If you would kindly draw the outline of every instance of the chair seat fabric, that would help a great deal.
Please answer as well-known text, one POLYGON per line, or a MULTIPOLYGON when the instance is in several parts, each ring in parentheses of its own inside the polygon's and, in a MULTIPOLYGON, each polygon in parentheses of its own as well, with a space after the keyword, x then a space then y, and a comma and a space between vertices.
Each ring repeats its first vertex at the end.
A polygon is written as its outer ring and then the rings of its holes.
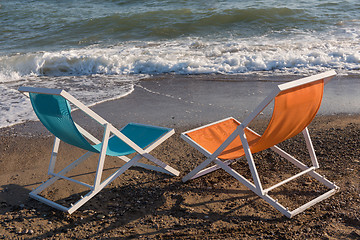
MULTIPOLYGON (((100 153, 102 145, 102 143, 95 145, 91 145, 78 130, 71 116, 71 107, 67 100, 61 96, 58 96, 42 94, 30 93, 30 97, 35 113, 47 129, 57 137, 67 143, 76 146, 85 150, 100 153)), ((121 132, 141 148, 145 148, 152 143, 171 130, 171 129, 134 123, 130 123, 121 130, 121 132)), ((107 155, 112 156, 123 156, 136 152, 131 147, 117 137, 111 137, 108 142, 107 155)))
MULTIPOLYGON (((222 121, 204 128, 203 128, 187 133, 188 136, 198 144, 208 151, 212 155, 220 146, 236 129, 239 125, 241 124, 233 119, 228 119, 223 121, 222 121)), ((245 155, 241 141, 238 135, 222 152, 218 157, 220 159, 236 159, 241 157, 245 155)), ((250 146, 254 144, 259 140, 261 136, 245 128, 245 134, 250 146)))
MULTIPOLYGON (((148 146, 152 143, 171 130, 171 129, 164 128, 133 123, 130 123, 124 127, 121 132, 136 144, 143 149, 148 146)), ((114 136, 109 139, 108 146, 106 154, 110 156, 122 156, 130 154, 136 151, 133 149, 124 142, 115 136, 114 136)), ((103 143, 93 146, 96 150, 100 152, 103 143)))
MULTIPOLYGON (((272 117, 267 128, 261 136, 245 128, 245 134, 252 153, 256 153, 271 147, 296 135, 302 131, 314 118, 320 106, 323 94, 324 83, 322 79, 321 80, 311 83, 282 92, 275 97, 274 109, 272 117)), ((205 149, 212 154, 236 129, 241 124, 233 119, 228 119, 212 125, 187 133, 189 137, 205 149)), ((244 156, 243 145, 238 135, 218 157, 220 159, 235 159, 244 156)))

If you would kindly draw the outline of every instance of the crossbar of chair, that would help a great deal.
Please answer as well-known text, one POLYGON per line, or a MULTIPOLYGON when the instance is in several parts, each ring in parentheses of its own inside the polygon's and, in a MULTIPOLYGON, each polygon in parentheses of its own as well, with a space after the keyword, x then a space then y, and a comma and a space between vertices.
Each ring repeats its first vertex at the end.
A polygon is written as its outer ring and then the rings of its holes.
MULTIPOLYGON (((212 172, 216 170, 222 168, 218 165, 214 165, 212 166, 207 168, 200 171, 191 178, 189 179, 194 179, 202 176, 212 172)), ((223 162, 224 164, 229 165, 236 161, 237 160, 227 160, 223 162)))
POLYGON ((31 197, 39 201, 44 203, 57 209, 65 212, 68 212, 69 208, 63 206, 50 200, 43 197, 35 193, 31 192, 29 193, 30 197, 31 197))
POLYGON ((95 188, 93 186, 83 182, 77 180, 72 178, 68 177, 55 173, 51 173, 51 175, 55 176, 62 179, 67 179, 65 180, 71 181, 75 183, 77 183, 84 186, 89 188, 91 189, 95 188))
POLYGON ((311 167, 307 169, 282 181, 264 190, 264 193, 267 193, 272 190, 289 182, 307 173, 311 171, 314 171, 315 169, 315 167, 311 167))
POLYGON ((325 199, 335 194, 338 190, 338 188, 335 188, 328 191, 316 198, 310 201, 294 210, 289 213, 291 214, 290 218, 295 215, 302 212, 308 208, 325 199))
POLYGON ((111 175, 109 177, 99 184, 98 189, 102 189, 112 182, 114 180, 128 169, 136 164, 142 157, 140 154, 134 157, 111 175))
MULTIPOLYGON (((169 171, 164 169, 163 168, 152 165, 139 162, 137 162, 132 166, 137 167, 138 167, 146 169, 160 172, 164 173, 169 174, 169 171)), ((130 161, 131 159, 125 156, 118 156, 118 158, 126 162, 130 161)))
MULTIPOLYGON (((94 153, 91 152, 88 152, 86 153, 75 161, 59 172, 58 173, 58 174, 63 175, 65 174, 80 164, 94 153)), ((32 191, 32 193, 37 194, 41 192, 46 188, 51 185, 60 178, 57 176, 55 176, 49 179, 44 183, 32 191)), ((52 174, 54 173, 49 173, 52 174)))
POLYGON ((248 188, 254 192, 255 193, 259 195, 258 192, 259 192, 255 185, 249 181, 248 180, 233 169, 228 166, 228 165, 221 161, 217 159, 215 160, 214 160, 218 165, 232 176, 243 184, 248 188))
MULTIPOLYGON (((309 168, 309 167, 304 164, 277 146, 276 145, 270 148, 272 149, 272 150, 289 161, 302 170, 305 170, 309 168)), ((336 185, 328 180, 327 179, 316 172, 315 171, 311 171, 310 173, 309 171, 309 175, 313 177, 317 180, 322 183, 327 187, 332 189, 337 187, 336 185)))

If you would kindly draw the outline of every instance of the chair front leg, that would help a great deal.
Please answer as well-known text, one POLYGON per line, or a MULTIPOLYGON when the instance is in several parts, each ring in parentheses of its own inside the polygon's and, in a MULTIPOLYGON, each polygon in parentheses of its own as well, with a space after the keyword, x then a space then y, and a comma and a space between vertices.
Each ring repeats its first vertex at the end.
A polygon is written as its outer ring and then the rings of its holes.
POLYGON ((257 191, 259 195, 263 195, 263 190, 261 182, 257 171, 253 157, 251 152, 250 147, 247 140, 246 135, 243 128, 239 128, 240 133, 239 134, 243 147, 248 163, 250 169, 256 188, 257 191))
POLYGON ((48 175, 50 175, 54 173, 55 166, 56 162, 56 157, 57 159, 58 152, 60 141, 60 139, 56 137, 55 138, 53 148, 50 160, 48 171, 48 175))
POLYGON ((302 131, 306 144, 307 148, 309 152, 311 160, 313 165, 316 169, 320 167, 319 166, 315 152, 310 136, 309 132, 307 127, 302 131))
POLYGON ((104 164, 105 159, 107 150, 109 137, 110 135, 110 131, 109 124, 105 124, 105 129, 102 144, 101 150, 99 156, 98 164, 96 172, 96 175, 94 183, 94 187, 95 189, 100 185, 104 164))

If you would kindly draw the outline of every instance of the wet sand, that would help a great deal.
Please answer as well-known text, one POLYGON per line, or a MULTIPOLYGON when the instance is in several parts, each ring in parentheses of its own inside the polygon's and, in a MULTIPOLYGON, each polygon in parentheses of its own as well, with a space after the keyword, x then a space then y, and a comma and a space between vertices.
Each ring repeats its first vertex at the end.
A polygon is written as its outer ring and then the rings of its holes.
MULTIPOLYGON (((115 181, 72 215, 68 215, 29 198, 28 193, 46 179, 53 138, 38 122, 30 122, 0 130, 0 223, 0 238, 9 239, 102 239, 107 238, 122 239, 274 239, 358 239, 360 235, 360 182, 359 178, 360 162, 360 121, 357 89, 358 81, 347 78, 354 85, 350 88, 337 78, 327 86, 323 103, 320 113, 309 127, 320 165, 319 172, 340 186, 340 192, 291 219, 285 217, 222 170, 186 183, 181 183, 181 178, 205 158, 181 139, 179 133, 194 127, 230 116, 243 120, 271 90, 273 83, 284 79, 269 78, 255 82, 245 78, 213 76, 197 76, 199 82, 194 82, 194 76, 179 77, 170 75, 140 81, 133 93, 122 99, 103 103, 92 108, 115 126, 119 127, 131 121, 175 128, 176 132, 169 140, 153 151, 153 155, 182 172, 178 178, 138 168, 131 169, 115 181)), ((325 189, 307 177, 302 177, 273 193, 277 199, 291 209, 320 194, 325 189)), ((269 150, 255 155, 262 181, 265 185, 272 184, 296 170, 269 150)), ((67 205, 84 193, 85 189, 66 181, 61 181, 44 195, 67 205)), ((92 158, 68 175, 82 181, 92 182, 97 158, 92 158)), ((60 150, 57 169, 66 166, 69 160, 78 158, 84 152, 62 143, 60 150)), ((308 160, 301 137, 297 137, 280 146, 298 158, 308 160)), ((95 131, 101 137, 101 128, 94 123, 89 123, 76 110, 73 114, 76 121, 95 131)), ((251 125, 259 132, 265 128, 271 110, 267 110, 251 125)), ((113 158, 106 158, 105 175, 110 175, 122 162, 113 158)), ((248 177, 245 161, 241 160, 233 167, 248 177)))

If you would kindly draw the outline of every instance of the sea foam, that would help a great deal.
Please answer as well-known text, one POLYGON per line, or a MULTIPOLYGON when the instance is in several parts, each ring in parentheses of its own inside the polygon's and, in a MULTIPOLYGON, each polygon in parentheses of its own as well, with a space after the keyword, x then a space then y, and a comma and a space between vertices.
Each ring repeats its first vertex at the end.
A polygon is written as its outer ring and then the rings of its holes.
POLYGON ((299 73, 303 74, 330 69, 335 69, 341 72, 360 73, 360 46, 356 38, 328 39, 301 36, 291 39, 273 39, 265 37, 253 39, 244 39, 232 40, 226 39, 212 40, 187 38, 170 41, 146 42, 126 42, 113 46, 103 47, 96 45, 81 49, 72 49, 55 52, 43 52, 20 54, 0 57, 0 83, 15 81, 28 76, 77 76, 97 74, 114 75, 145 74, 162 74, 166 73, 185 74, 207 74, 211 73, 226 74, 246 74, 263 73, 280 74, 299 73))
POLYGON ((0 80, 2 92, 0 110, 1 114, 0 127, 8 126, 22 121, 34 119, 29 103, 20 96, 16 89, 21 85, 50 87, 66 89, 89 105, 130 94, 137 80, 156 74, 226 74, 230 75, 245 74, 281 75, 291 74, 306 75, 331 69, 335 69, 340 74, 360 74, 360 46, 357 42, 360 36, 358 28, 345 25, 331 32, 316 35, 304 32, 294 32, 289 36, 283 37, 276 32, 270 35, 253 38, 234 38, 230 37, 215 39, 185 37, 173 40, 153 41, 128 41, 109 46, 97 45, 51 52, 37 52, 13 54, 0 56, 0 80))

